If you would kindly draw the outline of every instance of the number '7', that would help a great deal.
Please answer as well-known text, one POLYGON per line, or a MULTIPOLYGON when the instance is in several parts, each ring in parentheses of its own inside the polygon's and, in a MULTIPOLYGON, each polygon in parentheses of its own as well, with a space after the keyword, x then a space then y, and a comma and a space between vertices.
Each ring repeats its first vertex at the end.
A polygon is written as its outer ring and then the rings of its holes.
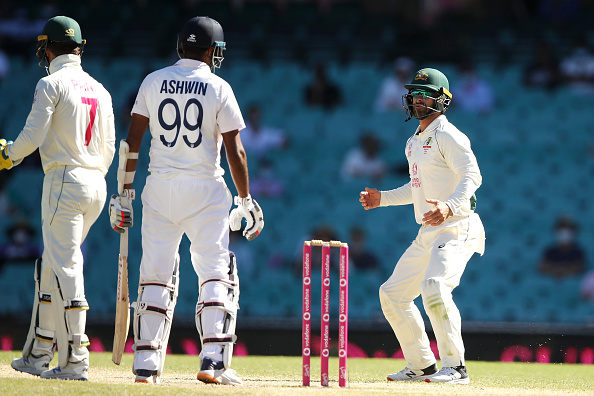
POLYGON ((86 104, 91 106, 90 113, 90 120, 86 130, 85 137, 85 146, 89 145, 91 138, 91 134, 94 123, 96 116, 97 109, 98 103, 98 98, 93 98, 81 97, 82 103, 86 104))

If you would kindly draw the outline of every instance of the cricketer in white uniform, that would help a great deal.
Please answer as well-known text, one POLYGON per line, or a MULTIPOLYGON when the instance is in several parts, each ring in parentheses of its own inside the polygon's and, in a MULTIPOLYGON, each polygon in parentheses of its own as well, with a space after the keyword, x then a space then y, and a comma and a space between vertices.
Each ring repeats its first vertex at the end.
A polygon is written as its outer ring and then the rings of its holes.
POLYGON ((482 178, 468 138, 446 119, 445 113, 452 99, 447 78, 439 70, 424 68, 417 73, 410 84, 404 86, 410 93, 403 95, 403 104, 410 118, 417 118, 420 124, 415 133, 407 142, 405 152, 409 165, 410 182, 396 189, 388 191, 366 188, 360 195, 360 201, 365 209, 387 206, 413 204, 416 221, 421 227, 416 238, 397 263, 392 275, 380 288, 379 294, 383 313, 395 332, 408 366, 387 378, 392 381, 424 380, 428 382, 470 383, 465 365, 460 314, 452 298, 452 291, 459 283, 467 262, 475 252, 484 253, 484 229, 479 217, 474 211, 476 200, 474 193, 481 184, 482 178), (431 350, 421 314, 413 300, 422 294, 423 303, 436 337, 442 368, 438 371, 435 357, 431 350))
MULTIPOLYGON (((250 196, 247 161, 239 133, 245 126, 237 101, 229 84, 211 71, 220 66, 225 45, 222 27, 212 18, 195 16, 186 23, 178 37, 183 58, 173 65, 149 74, 142 83, 132 113, 132 121, 126 140, 121 142, 119 154, 127 156, 126 164, 119 177, 125 188, 130 190, 137 162, 137 156, 146 127, 150 126, 151 136, 149 174, 142 195, 143 212, 142 231, 143 254, 140 269, 138 300, 135 306, 134 328, 135 350, 133 369, 137 382, 158 383, 163 366, 177 294, 179 277, 179 244, 184 233, 189 237, 192 264, 198 276, 200 289, 196 311, 196 325, 201 338, 200 369, 196 379, 209 383, 241 385, 242 381, 230 367, 235 336, 235 327, 239 293, 239 283, 234 255, 228 250, 229 228, 239 230, 244 216, 248 222, 243 233, 248 240, 255 238, 264 226, 262 210, 250 196), (233 180, 239 196, 234 199, 238 207, 229 214, 232 196, 223 178, 223 170, 220 165, 220 153, 223 142, 233 180)), ((117 195, 110 201, 110 215, 115 231, 129 225, 122 220, 132 215, 131 208, 125 208, 117 195)))
POLYGON ((47 378, 86 380, 89 363, 88 338, 85 333, 87 302, 85 298, 81 245, 104 206, 107 195, 105 177, 115 152, 115 128, 111 96, 103 86, 86 73, 81 66, 81 56, 84 43, 78 23, 72 19, 64 16, 57 16, 47 22, 38 38, 40 65, 45 61, 49 65, 48 74, 37 83, 31 111, 24 128, 14 142, 3 145, 0 169, 9 169, 38 148, 45 176, 42 197, 42 229, 44 248, 42 257, 35 265, 36 292, 31 324, 22 358, 13 360, 12 365, 14 369, 47 378), (49 364, 53 357, 56 341, 59 351, 59 366, 49 371, 49 364))

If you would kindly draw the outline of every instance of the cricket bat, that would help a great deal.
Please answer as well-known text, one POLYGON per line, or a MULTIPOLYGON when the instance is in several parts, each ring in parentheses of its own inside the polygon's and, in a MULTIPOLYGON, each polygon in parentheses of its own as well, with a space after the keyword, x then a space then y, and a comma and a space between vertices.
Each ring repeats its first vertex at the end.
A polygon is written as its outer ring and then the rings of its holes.
MULTIPOLYGON (((130 307, 128 281, 128 234, 129 230, 126 228, 124 233, 120 234, 120 246, 118 264, 117 295, 115 324, 113 345, 112 352, 112 361, 119 366, 123 354, 129 331, 130 319, 130 307)), ((133 190, 127 190, 121 197, 122 201, 127 200, 129 203, 133 198, 133 190)))

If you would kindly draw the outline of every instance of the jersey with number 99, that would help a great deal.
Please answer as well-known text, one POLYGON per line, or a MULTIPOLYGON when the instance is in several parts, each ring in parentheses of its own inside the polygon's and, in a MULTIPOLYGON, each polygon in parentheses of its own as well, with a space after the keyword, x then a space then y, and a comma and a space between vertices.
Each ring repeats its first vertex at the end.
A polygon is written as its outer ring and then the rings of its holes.
POLYGON ((180 173, 188 174, 200 178, 216 178, 222 176, 224 172, 220 165, 220 154, 222 143, 222 133, 244 129, 245 125, 238 103, 230 86, 226 81, 212 73, 208 65, 197 60, 181 59, 176 64, 156 71, 148 75, 141 85, 132 112, 149 118, 149 124, 152 137, 151 143, 149 171, 153 174, 167 176, 180 173))

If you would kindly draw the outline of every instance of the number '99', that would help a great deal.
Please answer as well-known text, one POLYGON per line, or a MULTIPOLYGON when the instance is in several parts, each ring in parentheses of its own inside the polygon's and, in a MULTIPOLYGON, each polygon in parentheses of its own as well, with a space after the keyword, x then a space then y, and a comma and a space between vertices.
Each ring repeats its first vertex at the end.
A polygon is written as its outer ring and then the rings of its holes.
MULTIPOLYGON (((198 138, 193 142, 191 142, 186 134, 183 135, 183 139, 186 145, 191 148, 194 148, 200 145, 202 141, 201 127, 203 119, 203 109, 201 104, 197 99, 192 98, 187 101, 184 107, 183 120, 181 116, 180 108, 175 100, 170 98, 168 98, 163 100, 159 106, 158 113, 158 120, 160 125, 164 130, 169 131, 176 130, 175 136, 172 141, 168 141, 164 135, 160 135, 160 139, 163 144, 168 147, 173 147, 177 142, 182 126, 188 131, 194 131, 198 130, 198 138), (163 117, 163 112, 167 105, 173 106, 175 117, 172 124, 166 123, 163 117), (188 120, 188 112, 192 106, 196 106, 197 114, 196 119, 188 120)), ((194 115, 194 111, 190 111, 190 115, 194 115)))

